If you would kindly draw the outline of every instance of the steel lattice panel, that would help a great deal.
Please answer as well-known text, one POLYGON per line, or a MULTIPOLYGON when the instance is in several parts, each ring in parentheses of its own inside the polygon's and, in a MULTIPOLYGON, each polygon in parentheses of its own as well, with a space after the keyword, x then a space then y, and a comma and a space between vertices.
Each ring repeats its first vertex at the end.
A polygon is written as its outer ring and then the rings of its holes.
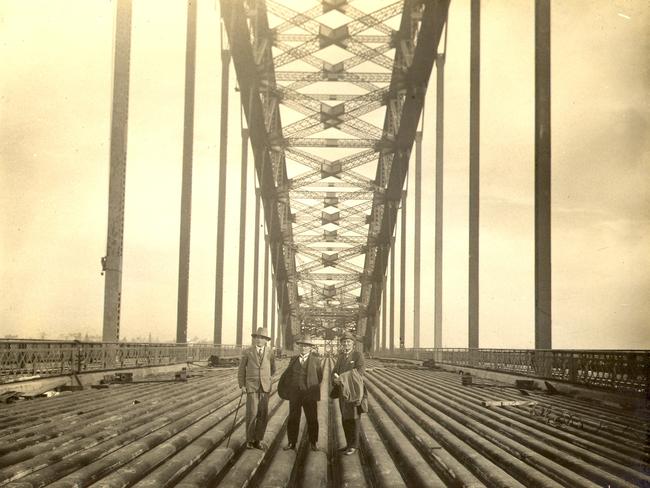
POLYGON ((373 330, 366 323, 377 314, 391 241, 411 148, 449 1, 338 0, 308 1, 221 0, 222 14, 242 95, 242 101, 248 121, 274 257, 274 264, 281 314, 290 318, 287 333, 294 334, 304 328, 328 337, 338 329, 351 330, 370 339, 373 330))

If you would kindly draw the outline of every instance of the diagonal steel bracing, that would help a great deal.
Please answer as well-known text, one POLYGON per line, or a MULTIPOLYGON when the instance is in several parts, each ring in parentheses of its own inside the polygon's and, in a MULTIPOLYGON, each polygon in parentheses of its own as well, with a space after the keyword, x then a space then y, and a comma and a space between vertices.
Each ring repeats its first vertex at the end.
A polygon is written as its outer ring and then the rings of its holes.
POLYGON ((221 0, 221 11, 228 36, 249 129, 267 225, 284 341, 289 346, 293 335, 304 329, 328 338, 344 328, 366 337, 366 346, 370 346, 379 311, 387 262, 411 149, 437 47, 446 18, 449 0, 378 0, 372 3, 349 0, 294 1, 288 0, 221 0))

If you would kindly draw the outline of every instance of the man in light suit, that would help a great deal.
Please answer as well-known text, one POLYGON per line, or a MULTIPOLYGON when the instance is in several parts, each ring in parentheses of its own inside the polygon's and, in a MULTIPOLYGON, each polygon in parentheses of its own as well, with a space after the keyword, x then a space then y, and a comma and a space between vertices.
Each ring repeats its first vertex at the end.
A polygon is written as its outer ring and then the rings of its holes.
POLYGON ((243 351, 242 357, 239 366, 238 377, 239 387, 247 394, 246 409, 246 432, 247 440, 246 449, 254 448, 264 450, 268 449, 263 440, 267 424, 268 408, 268 398, 271 387, 271 378, 275 371, 275 363, 273 351, 267 342, 272 339, 268 334, 268 329, 260 327, 252 336, 252 346, 243 351))

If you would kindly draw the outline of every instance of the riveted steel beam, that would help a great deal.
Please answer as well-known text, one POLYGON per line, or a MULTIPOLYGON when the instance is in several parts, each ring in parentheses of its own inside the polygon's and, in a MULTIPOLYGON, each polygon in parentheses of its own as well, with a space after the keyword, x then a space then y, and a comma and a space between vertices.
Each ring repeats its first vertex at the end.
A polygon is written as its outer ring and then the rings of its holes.
POLYGON ((551 8, 549 0, 536 0, 535 5, 535 349, 552 349, 552 309, 551 214, 551 70, 551 8))
POLYGON ((186 41, 185 88, 184 107, 183 160, 181 203, 181 211, 179 257, 179 268, 177 310, 177 328, 176 343, 187 343, 188 296, 189 290, 190 242, 192 190, 192 178, 194 123, 195 74, 196 44, 196 28, 197 6, 196 1, 188 1, 186 41))
POLYGON ((114 77, 113 84, 111 128, 109 191, 106 255, 102 259, 102 270, 105 275, 103 322, 103 331, 102 336, 104 341, 119 341, 123 250, 125 192, 127 148, 130 71, 131 29, 132 8, 130 0, 119 0, 117 4, 115 39, 114 77))
MULTIPOLYGON (((287 280, 295 270, 295 262, 283 245, 284 240, 291 240, 292 232, 288 217, 291 213, 289 200, 280 198, 276 191, 277 185, 286 183, 286 166, 283 152, 272 147, 272 140, 282 136, 280 113, 274 106, 272 89, 275 84, 273 63, 270 44, 263 41, 270 36, 265 4, 261 1, 249 2, 255 9, 247 11, 243 3, 233 0, 221 0, 221 13, 228 37, 242 99, 248 101, 243 107, 248 124, 250 138, 269 237, 270 252, 280 317, 284 318, 297 308, 297 288, 287 280)), ((284 330, 283 338, 291 344, 294 331, 284 330)))
MULTIPOLYGON (((406 49, 397 49, 390 88, 390 97, 393 103, 387 106, 386 116, 384 128, 385 132, 394 136, 394 152, 382 154, 377 170, 376 180, 386 188, 385 196, 386 202, 396 202, 400 198, 408 168, 409 160, 423 106, 425 93, 448 12, 449 0, 440 0, 421 3, 410 1, 405 1, 398 38, 411 41, 413 48, 411 53, 406 49)), ((388 257, 388 252, 380 252, 380 248, 375 248, 374 252, 368 254, 363 271, 375 279, 362 290, 362 303, 370 310, 377 310, 380 305, 382 279, 385 274, 388 257), (378 291, 373 291, 373 287, 379 287, 378 291)), ((397 205, 375 205, 371 219, 369 234, 382 242, 390 242, 396 222, 397 205)), ((366 345, 370 346, 372 335, 366 330, 366 345)))
POLYGON ((407 164, 414 133, 409 133, 409 118, 419 119, 423 94, 428 80, 427 59, 435 50, 437 16, 443 25, 449 1, 397 1, 375 9, 371 4, 359 9, 344 0, 328 0, 301 12, 296 4, 274 0, 241 2, 221 0, 243 100, 253 94, 253 106, 246 112, 264 209, 280 306, 278 316, 281 324, 292 324, 288 332, 296 333, 303 324, 330 331, 345 329, 372 335, 377 319, 377 307, 369 310, 368 305, 379 301, 403 179, 400 167, 407 164), (320 15, 332 9, 344 14, 349 20, 330 25, 319 21, 320 15), (303 116, 284 126, 279 116, 281 105, 303 116), (377 164, 377 175, 373 180, 354 169, 367 164, 377 164), (288 179, 286 159, 307 169, 288 179), (383 128, 372 122, 373 110, 385 111, 383 128), (399 31, 394 31, 385 21, 403 13, 399 31), (320 52, 333 47, 347 52, 347 58, 320 52), (273 15, 274 27, 270 30, 267 11, 273 15), (363 64, 369 68, 355 73, 351 70, 363 64), (244 51, 238 52, 237 41, 244 51))

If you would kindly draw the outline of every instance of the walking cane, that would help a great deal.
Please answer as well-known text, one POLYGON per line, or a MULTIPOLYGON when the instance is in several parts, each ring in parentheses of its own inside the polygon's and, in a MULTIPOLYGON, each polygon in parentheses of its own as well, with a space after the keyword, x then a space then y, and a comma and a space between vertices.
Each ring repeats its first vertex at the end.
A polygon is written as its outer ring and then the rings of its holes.
POLYGON ((237 407, 235 411, 232 428, 227 441, 226 448, 228 448, 229 444, 234 428, 239 408, 240 408, 242 399, 244 394, 244 391, 242 391, 239 400, 237 407))

